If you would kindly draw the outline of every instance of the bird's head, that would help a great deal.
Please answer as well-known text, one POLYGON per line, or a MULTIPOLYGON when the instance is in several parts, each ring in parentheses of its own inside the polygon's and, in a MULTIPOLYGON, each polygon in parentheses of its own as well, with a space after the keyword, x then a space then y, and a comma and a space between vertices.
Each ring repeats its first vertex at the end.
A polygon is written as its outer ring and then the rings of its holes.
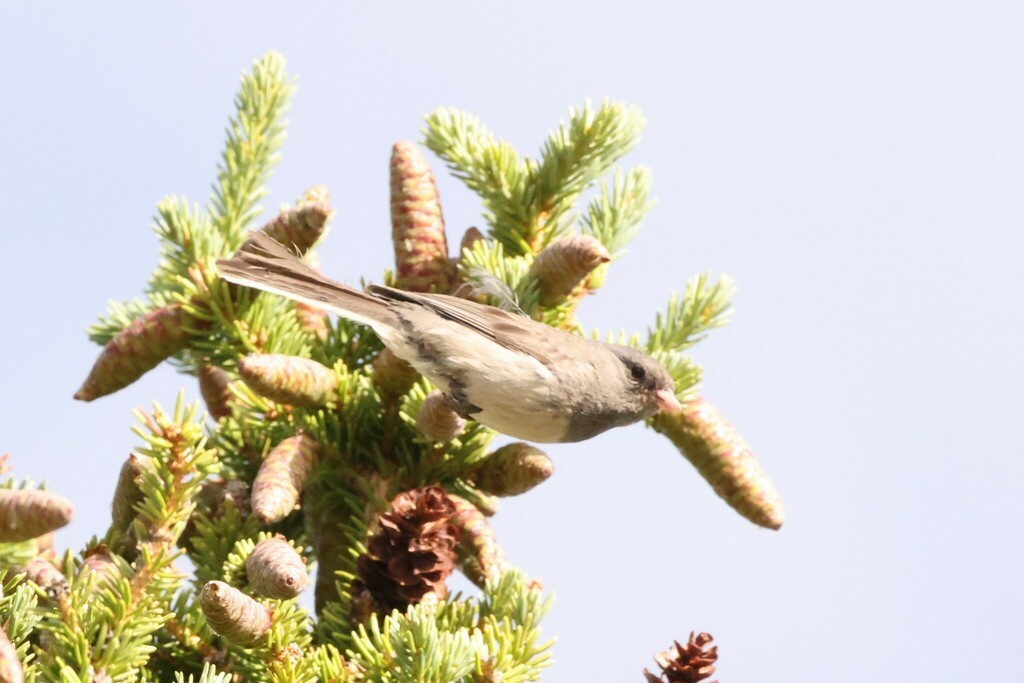
POLYGON ((615 346, 614 351, 622 363, 626 387, 631 397, 638 405, 644 417, 648 417, 660 412, 676 412, 682 407, 675 395, 675 384, 668 372, 657 360, 633 348, 624 346, 615 346))

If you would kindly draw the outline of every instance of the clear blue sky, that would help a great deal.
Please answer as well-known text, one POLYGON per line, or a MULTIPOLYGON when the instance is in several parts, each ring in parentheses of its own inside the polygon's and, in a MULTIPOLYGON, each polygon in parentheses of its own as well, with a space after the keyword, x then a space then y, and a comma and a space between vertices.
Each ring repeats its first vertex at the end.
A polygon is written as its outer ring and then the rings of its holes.
MULTIPOLYGON (((59 537, 60 546, 76 548, 105 528, 116 470, 135 443, 130 410, 155 398, 169 405, 182 385, 195 397, 192 381, 164 367, 114 396, 86 405, 70 399, 98 353, 82 332, 112 299, 138 296, 158 254, 150 223, 156 201, 172 192, 205 202, 240 72, 267 49, 281 50, 299 81, 289 136, 266 208, 289 201, 313 183, 329 184, 339 216, 321 253, 326 269, 342 279, 377 278, 389 262, 387 163, 393 141, 417 138, 422 115, 441 104, 467 108, 525 153, 537 150, 547 131, 585 98, 616 98, 641 106, 650 123, 628 162, 652 166, 658 205, 601 292, 581 310, 586 325, 642 330, 691 273, 728 271, 740 285, 735 321, 695 349, 706 370, 705 393, 742 429, 783 494, 789 517, 779 533, 756 528, 730 511, 665 440, 639 426, 549 451, 557 463, 553 479, 523 499, 506 501, 495 523, 509 556, 558 594, 545 633, 559 635, 547 681, 638 681, 652 654, 693 629, 712 631, 721 646, 721 681, 811 682, 1017 680, 1024 608, 1024 459, 1020 454, 1024 193, 1024 8, 1009 2, 723 2, 658 3, 574 2, 379 4, 356 10, 325 4, 215 3, 121 4, 115 8, 4 3, 0 47, 0 211, 5 259, 0 275, 0 452, 9 451, 18 475, 31 475, 76 500, 79 516, 59 537)), ((460 183, 441 178, 445 214, 453 233, 480 222, 480 206, 460 183)))

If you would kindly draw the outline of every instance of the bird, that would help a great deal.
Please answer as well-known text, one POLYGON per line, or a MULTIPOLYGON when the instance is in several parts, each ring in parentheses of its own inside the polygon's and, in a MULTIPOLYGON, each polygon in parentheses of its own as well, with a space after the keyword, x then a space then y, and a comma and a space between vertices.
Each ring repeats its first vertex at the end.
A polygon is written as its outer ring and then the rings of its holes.
POLYGON ((662 412, 676 412, 681 408, 671 375, 657 360, 631 347, 589 339, 496 307, 445 294, 419 293, 371 284, 363 291, 325 277, 267 234, 253 231, 233 258, 217 260, 219 275, 228 282, 284 296, 289 299, 328 309, 351 321, 369 326, 386 346, 441 390, 446 404, 459 414, 513 438, 540 443, 581 442, 612 428, 629 425, 662 412))

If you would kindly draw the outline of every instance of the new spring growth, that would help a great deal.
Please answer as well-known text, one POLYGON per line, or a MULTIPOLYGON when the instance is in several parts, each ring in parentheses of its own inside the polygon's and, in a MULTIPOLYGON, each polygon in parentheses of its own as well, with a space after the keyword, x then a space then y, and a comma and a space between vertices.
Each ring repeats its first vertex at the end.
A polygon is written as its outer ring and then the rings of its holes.
POLYGON ((393 146, 390 166, 392 239, 394 247, 396 271, 394 285, 401 289, 422 292, 435 291, 443 293, 450 291, 453 273, 449 261, 444 222, 433 173, 416 145, 410 142, 400 141, 393 146))
POLYGON ((257 601, 225 583, 220 581, 209 581, 204 586, 200 595, 201 609, 212 630, 229 642, 248 648, 258 643, 271 628, 271 612, 257 601))
POLYGON ((301 594, 309 581, 305 562, 292 545, 281 534, 260 540, 246 560, 246 570, 249 583, 254 590, 264 597, 283 600, 294 598, 301 594))
POLYGON ((280 441, 264 459, 253 482, 251 497, 251 508, 259 519, 265 523, 273 523, 286 517, 296 506, 307 477, 316 460, 318 445, 316 441, 303 433, 280 441))
POLYGON ((416 421, 417 427, 426 438, 436 442, 443 442, 448 441, 462 433, 466 423, 447 403, 439 390, 432 390, 424 399, 418 412, 416 421))
POLYGON ((90 401, 115 392, 129 385, 164 360, 186 348, 190 338, 189 328, 195 325, 180 304, 171 304, 152 311, 136 318, 107 343, 82 386, 74 396, 77 400, 90 401))
POLYGON ((701 396, 684 404, 683 409, 676 414, 660 413, 651 422, 655 430, 666 435, 708 482, 719 496, 744 517, 756 524, 771 529, 779 529, 784 521, 784 511, 780 495, 761 467, 746 441, 715 407, 701 396))
POLYGON ((515 442, 502 447, 487 456, 469 473, 469 477, 480 491, 499 496, 512 496, 522 494, 543 482, 553 473, 553 463, 545 453, 527 443, 515 442))
POLYGON ((238 364, 239 376, 257 393, 276 402, 310 408, 321 407, 334 399, 337 386, 337 376, 333 370, 313 360, 282 354, 252 354, 241 359, 238 364))
POLYGON ((0 493, 0 542, 18 542, 32 539, 62 527, 69 523, 74 513, 73 505, 68 499, 58 494, 44 490, 20 490, 2 489, 0 493))
POLYGON ((611 260, 609 252, 597 239, 588 235, 573 234, 560 237, 552 242, 539 253, 531 266, 531 275, 537 280, 541 303, 546 306, 554 306, 565 300, 579 287, 584 284, 586 279, 595 269, 611 260))

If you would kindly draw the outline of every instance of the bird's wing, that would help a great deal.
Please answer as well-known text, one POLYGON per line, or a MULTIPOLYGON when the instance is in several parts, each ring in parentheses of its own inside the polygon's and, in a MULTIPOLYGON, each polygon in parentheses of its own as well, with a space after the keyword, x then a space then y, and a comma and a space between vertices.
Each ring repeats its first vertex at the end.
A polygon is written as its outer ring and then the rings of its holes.
POLYGON ((227 281, 277 294, 312 305, 325 307, 347 318, 376 328, 381 324, 392 328, 397 322, 397 318, 384 301, 326 277, 311 268, 285 247, 263 232, 257 231, 251 233, 243 247, 230 259, 217 261, 219 273, 227 281))
MULTIPOLYGON (((369 285, 367 291, 387 301, 397 301, 422 306, 443 318, 462 325, 475 332, 506 348, 533 356, 546 365, 552 365, 551 352, 542 341, 550 339, 552 333, 561 338, 560 331, 519 315, 515 315, 498 308, 447 295, 415 293, 379 285, 369 285)), ((561 333, 570 338, 574 335, 561 333)))

